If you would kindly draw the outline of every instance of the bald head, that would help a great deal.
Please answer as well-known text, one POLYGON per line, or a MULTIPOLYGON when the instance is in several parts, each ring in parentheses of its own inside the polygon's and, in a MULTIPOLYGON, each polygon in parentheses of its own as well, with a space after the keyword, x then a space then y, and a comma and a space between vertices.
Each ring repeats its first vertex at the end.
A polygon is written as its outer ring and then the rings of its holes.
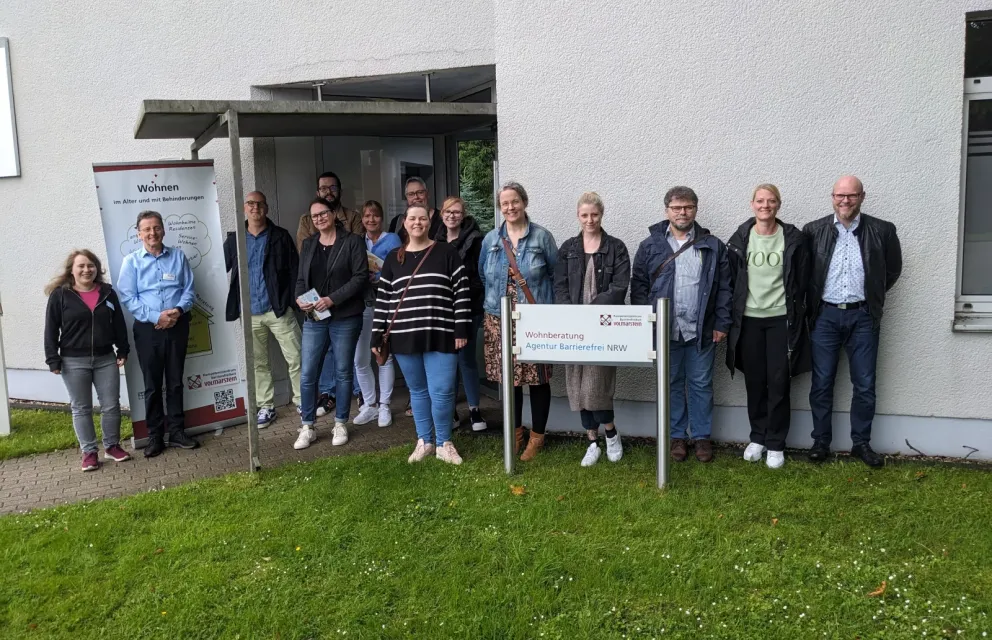
POLYGON ((838 218, 842 224, 848 227, 860 213, 865 194, 862 182, 852 174, 839 178, 833 187, 832 194, 833 207, 838 218))
POLYGON ((265 222, 268 210, 267 202, 264 194, 259 191, 253 191, 246 194, 244 205, 244 212, 250 228, 261 228, 265 226, 265 222))

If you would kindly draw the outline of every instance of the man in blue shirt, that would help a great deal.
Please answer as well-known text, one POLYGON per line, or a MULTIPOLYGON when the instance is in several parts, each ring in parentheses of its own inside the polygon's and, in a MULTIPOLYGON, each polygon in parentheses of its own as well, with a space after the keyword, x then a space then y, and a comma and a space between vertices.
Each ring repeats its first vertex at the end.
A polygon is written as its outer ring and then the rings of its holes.
POLYGON ((144 395, 148 442, 144 451, 145 457, 154 457, 163 452, 165 447, 164 438, 166 422, 169 428, 169 446, 190 449, 198 447, 200 443, 184 434, 183 375, 189 332, 189 314, 195 298, 192 268, 182 250, 164 245, 164 223, 159 212, 145 211, 138 214, 136 227, 143 246, 124 257, 117 285, 119 299, 134 317, 133 331, 137 353, 144 380, 144 395), (161 392, 163 375, 166 383, 165 397, 168 413, 167 421, 161 392))

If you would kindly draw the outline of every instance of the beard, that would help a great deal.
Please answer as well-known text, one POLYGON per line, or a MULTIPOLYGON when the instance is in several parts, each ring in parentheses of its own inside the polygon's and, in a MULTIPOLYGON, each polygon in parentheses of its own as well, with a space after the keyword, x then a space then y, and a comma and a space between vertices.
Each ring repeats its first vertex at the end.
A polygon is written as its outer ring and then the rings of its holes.
POLYGON ((325 199, 330 203, 333 209, 337 209, 340 203, 340 194, 329 194, 325 199))
POLYGON ((671 223, 678 231, 683 232, 691 230, 694 224, 694 219, 689 221, 682 222, 672 221, 671 223))

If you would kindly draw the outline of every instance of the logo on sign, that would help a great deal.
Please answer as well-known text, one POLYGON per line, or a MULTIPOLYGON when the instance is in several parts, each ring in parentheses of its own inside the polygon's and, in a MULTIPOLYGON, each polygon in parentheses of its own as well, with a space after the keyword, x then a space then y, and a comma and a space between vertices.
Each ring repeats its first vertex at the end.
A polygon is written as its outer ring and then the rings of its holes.
POLYGON ((202 388, 203 384, 202 383, 201 375, 194 376, 187 376, 187 388, 191 390, 196 389, 202 388))
POLYGON ((600 326, 612 326, 612 315, 600 315, 600 326))

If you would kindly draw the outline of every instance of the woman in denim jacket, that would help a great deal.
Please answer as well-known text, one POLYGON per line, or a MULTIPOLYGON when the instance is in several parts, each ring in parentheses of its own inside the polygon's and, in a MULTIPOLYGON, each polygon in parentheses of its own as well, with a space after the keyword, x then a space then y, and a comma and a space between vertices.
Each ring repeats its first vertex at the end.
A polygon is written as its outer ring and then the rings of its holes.
MULTIPOLYGON (((551 233, 543 227, 531 222, 527 214, 528 197, 523 186, 510 181, 502 187, 498 195, 500 209, 505 221, 500 227, 489 232, 483 241, 479 261, 479 273, 485 282, 484 320, 486 377, 491 381, 501 383, 502 370, 500 318, 500 301, 503 296, 509 296, 513 306, 527 303, 522 284, 526 284, 537 304, 552 304, 554 300, 553 286, 555 265, 557 260, 557 245, 551 233), (510 277, 510 265, 504 241, 508 242, 520 271, 515 277, 510 277)), ((523 462, 533 459, 543 446, 551 398, 550 380, 552 375, 552 365, 525 363, 514 363, 515 432, 516 450, 522 448, 524 440, 522 421, 523 385, 529 385, 533 425, 527 446, 520 458, 523 462)))

